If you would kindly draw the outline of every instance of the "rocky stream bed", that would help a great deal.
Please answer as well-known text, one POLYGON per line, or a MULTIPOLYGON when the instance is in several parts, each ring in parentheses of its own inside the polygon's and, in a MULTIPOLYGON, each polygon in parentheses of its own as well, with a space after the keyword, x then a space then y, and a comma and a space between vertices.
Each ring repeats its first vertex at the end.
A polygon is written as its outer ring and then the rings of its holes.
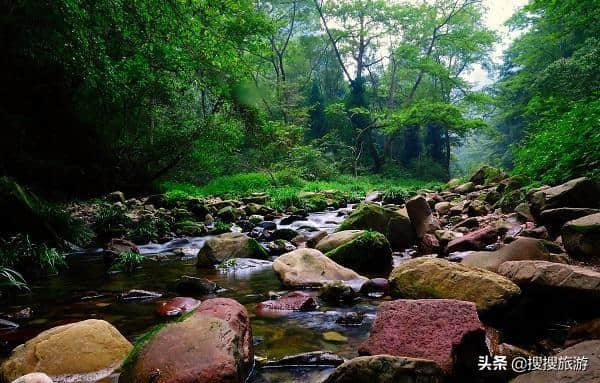
MULTIPOLYGON (((328 202, 329 208, 321 212, 290 211, 283 214, 263 206, 266 196, 257 194, 239 202, 213 199, 198 208, 203 219, 185 221, 202 235, 173 237, 158 244, 137 245, 125 239, 113 238, 104 249, 81 250, 68 256, 69 272, 32 284, 30 294, 3 300, 0 312, 0 344, 4 358, 0 373, 5 382, 43 382, 246 382, 250 383, 275 382, 339 383, 348 382, 600 382, 600 272, 600 188, 588 179, 578 179, 556 187, 525 190, 523 179, 496 174, 492 179, 484 168, 467 183, 450 182, 444 192, 424 191, 407 201, 385 201, 381 193, 369 193, 364 201, 328 202), (567 357, 587 357, 585 371, 543 368, 514 371, 511 362, 517 357, 533 363, 567 357), (145 260, 134 273, 106 272, 106 257, 124 251, 141 253, 145 260), (215 216, 233 223, 229 233, 209 232, 215 216), (494 356, 506 357, 507 368, 481 368, 482 359, 496 360, 494 356)), ((150 200, 127 201, 120 195, 111 195, 112 202, 134 209, 161 208, 150 200)))

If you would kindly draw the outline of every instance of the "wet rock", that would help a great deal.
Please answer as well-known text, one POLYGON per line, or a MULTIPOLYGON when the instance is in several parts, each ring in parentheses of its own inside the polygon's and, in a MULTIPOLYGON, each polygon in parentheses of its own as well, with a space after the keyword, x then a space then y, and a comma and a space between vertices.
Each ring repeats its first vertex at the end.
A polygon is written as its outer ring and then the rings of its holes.
POLYGON ((248 203, 243 209, 246 214, 249 215, 255 215, 259 214, 262 210, 263 207, 259 204, 253 203, 248 203))
POLYGON ((296 250, 296 246, 295 246, 291 243, 285 240, 279 239, 276 240, 268 243, 267 243, 266 247, 269 252, 269 254, 277 256, 291 251, 296 250))
POLYGON ((270 310, 293 311, 310 311, 315 309, 317 305, 313 297, 307 293, 299 291, 291 292, 275 300, 271 300, 259 303, 257 306, 258 311, 270 310))
POLYGON ((393 248, 407 248, 414 244, 416 240, 415 234, 407 212, 401 209, 394 209, 384 208, 376 204, 367 202, 359 204, 355 209, 344 221, 338 230, 373 230, 385 235, 393 248))
POLYGON ((233 299, 219 298, 205 301, 188 317, 181 322, 167 324, 155 334, 130 358, 131 363, 123 367, 123 371, 119 379, 119 383, 167 383, 200 382, 223 383, 243 382, 248 374, 253 363, 252 337, 248 314, 245 308, 233 299))
POLYGON ((52 379, 45 374, 41 373, 30 373, 15 380, 11 383, 53 383, 52 379))
POLYGON ((519 237, 514 241, 495 251, 490 252, 486 251, 474 252, 464 257, 461 263, 467 266, 477 267, 489 270, 495 272, 502 263, 509 261, 517 261, 532 260, 558 262, 562 262, 560 257, 552 254, 549 250, 549 242, 537 239, 523 237, 519 237))
POLYGON ((271 237, 274 240, 279 240, 277 239, 283 240, 290 241, 298 235, 298 232, 292 229, 286 228, 276 229, 272 234, 271 237))
POLYGON ((463 237, 464 234, 456 232, 449 230, 437 230, 435 233, 436 238, 439 240, 441 245, 445 247, 448 243, 459 238, 463 237))
POLYGON ((275 222, 271 221, 264 221, 259 223, 258 222, 257 226, 266 230, 275 230, 277 229, 277 225, 275 222))
POLYGON ((520 294, 520 288, 509 280, 495 273, 482 269, 469 267, 441 259, 431 258, 418 258, 403 263, 392 271, 390 278, 390 292, 392 297, 416 299, 427 298, 456 299, 476 303, 478 311, 485 312, 506 307, 511 300, 520 294))
POLYGON ((289 216, 283 218, 280 222, 281 225, 289 225, 295 222, 305 220, 305 217, 297 214, 293 214, 289 216))
POLYGON ((57 382, 65 382, 65 376, 70 376, 70 381, 85 382, 97 381, 108 376, 119 367, 132 348, 131 344, 111 325, 106 321, 92 319, 56 327, 46 330, 24 344, 15 348, 8 360, 4 362, 0 368, 3 381, 12 381, 28 373, 39 372, 44 373, 57 382))
POLYGON ((315 352, 310 352, 287 356, 279 360, 266 363, 261 366, 264 367, 273 367, 296 366, 331 366, 336 367, 345 362, 344 358, 332 353, 321 351, 313 351, 315 352))
POLYGON ((489 214, 489 210, 485 202, 477 200, 473 200, 469 205, 467 211, 467 215, 471 217, 484 216, 489 214))
POLYGON ((165 302, 160 302, 157 306, 156 310, 159 316, 177 316, 191 311, 198 307, 201 303, 200 301, 193 298, 185 297, 176 297, 165 302))
POLYGON ((283 255, 277 258, 273 263, 273 268, 275 272, 284 285, 290 287, 321 287, 325 282, 338 281, 345 281, 351 284, 362 285, 367 279, 361 276, 355 272, 338 264, 317 250, 311 249, 299 249, 283 255))
POLYGON ((588 257, 600 256, 600 213, 590 215, 567 222, 563 227, 561 233, 563 243, 568 253, 573 256, 588 257))
POLYGON ((328 252, 347 243, 348 243, 364 234, 366 232, 363 230, 342 230, 327 236, 317 243, 318 244, 314 248, 324 253, 328 252))
MULTIPOLYGON (((356 271, 366 272, 373 271, 384 271, 389 269, 392 264, 392 251, 389 242, 383 234, 373 231, 365 231, 358 236, 338 247, 324 254, 337 263, 356 271)), ((328 240, 331 236, 324 239, 328 240)))
POLYGON ((16 329, 20 326, 18 324, 7 320, 1 319, 0 320, 0 330, 11 330, 16 329))
POLYGON ((217 284, 209 280, 208 279, 184 275, 176 281, 176 291, 180 294, 194 296, 199 296, 211 294, 217 291, 218 287, 217 284))
POLYGON ((336 319, 336 323, 341 325, 348 326, 358 326, 362 324, 364 319, 364 314, 362 313, 354 312, 350 312, 342 315, 336 319))
POLYGON ((596 340, 590 340, 578 344, 564 350, 556 355, 557 360, 559 359, 563 360, 568 359, 573 360, 575 364, 578 358, 584 357, 587 358, 586 368, 572 369, 563 368, 562 370, 537 371, 518 376, 512 383, 597 383, 600 379, 600 341, 596 340))
POLYGON ((348 285, 343 283, 339 281, 332 282, 326 283, 320 288, 319 293, 319 298, 324 301, 333 304, 352 304, 357 297, 357 294, 353 288, 348 285))
POLYGON ((389 283, 387 279, 381 278, 375 278, 367 281, 361 286, 360 293, 367 295, 384 296, 388 294, 389 290, 389 283))
POLYGON ((562 291, 574 294, 574 297, 585 295, 589 296, 600 295, 600 273, 583 267, 543 261, 514 261, 502 263, 498 269, 498 273, 508 278, 520 286, 524 287, 531 286, 549 288, 554 292, 562 291))
POLYGON ((268 255, 267 251, 254 239, 240 233, 225 233, 207 240, 199 252, 197 264, 198 267, 210 267, 232 258, 251 258, 266 259, 268 255))
POLYGON ((474 250, 482 250, 488 245, 496 242, 499 234, 496 228, 492 227, 485 227, 455 239, 449 242, 445 250, 449 253, 452 252, 474 250))
POLYGON ((397 356, 416 358, 428 358, 434 361, 441 367, 445 374, 452 374, 463 370, 473 370, 478 359, 478 355, 486 355, 485 334, 483 326, 479 320, 475 305, 469 302, 441 299, 427 300, 398 300, 390 302, 383 302, 380 306, 369 337, 359 348, 359 355, 372 355, 385 354, 397 356))
POLYGON ((119 294, 117 298, 118 300, 126 302, 135 301, 140 301, 151 300, 161 298, 162 294, 155 292, 145 290, 133 289, 123 293, 119 294))
POLYGON ((408 383, 439 383, 443 382, 443 376, 441 369, 435 362, 428 360, 402 357, 398 357, 387 355, 378 355, 374 356, 365 356, 352 359, 339 366, 323 383, 395 383, 399 382, 408 383))
POLYGON ((120 239, 112 239, 105 248, 105 252, 111 255, 117 255, 126 252, 130 252, 139 254, 139 250, 137 246, 132 242, 124 239, 120 239))
POLYGON ((525 237, 540 239, 548 239, 549 235, 547 230, 544 226, 540 226, 531 229, 527 229, 522 231, 520 235, 520 236, 525 237))
POLYGON ((409 200, 406 204, 406 209, 415 232, 418 238, 423 238, 424 234, 433 233, 440 228, 439 222, 433 215, 430 207, 425 198, 420 195, 409 200))

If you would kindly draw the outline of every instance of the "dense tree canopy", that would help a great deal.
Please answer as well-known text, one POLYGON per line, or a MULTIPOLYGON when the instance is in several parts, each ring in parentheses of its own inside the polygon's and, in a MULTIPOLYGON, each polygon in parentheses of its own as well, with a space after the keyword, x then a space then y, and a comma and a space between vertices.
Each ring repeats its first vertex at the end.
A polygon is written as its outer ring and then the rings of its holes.
POLYGON ((428 2, 363 0, 227 0, 216 3, 203 0, 176 0, 164 2, 103 0, 94 2, 11 0, 2 5, 2 35, 5 45, 2 73, 4 88, 1 110, 1 172, 23 180, 60 189, 97 191, 115 188, 144 188, 163 178, 203 182, 220 175, 250 171, 289 172, 301 177, 318 178, 337 173, 416 174, 448 179, 454 158, 452 151, 467 137, 482 137, 496 127, 500 135, 485 139, 508 168, 515 158, 517 171, 534 174, 547 171, 552 182, 588 172, 594 166, 597 141, 593 120, 575 132, 589 143, 570 161, 580 163, 577 169, 565 165, 552 169, 572 143, 557 143, 554 159, 542 160, 535 148, 566 127, 575 116, 595 114, 600 81, 597 68, 600 63, 597 2, 535 0, 510 19, 510 27, 523 31, 506 52, 499 82, 486 91, 476 91, 466 78, 476 65, 494 71, 491 53, 499 37, 482 22, 486 10, 480 0, 437 0, 428 2))

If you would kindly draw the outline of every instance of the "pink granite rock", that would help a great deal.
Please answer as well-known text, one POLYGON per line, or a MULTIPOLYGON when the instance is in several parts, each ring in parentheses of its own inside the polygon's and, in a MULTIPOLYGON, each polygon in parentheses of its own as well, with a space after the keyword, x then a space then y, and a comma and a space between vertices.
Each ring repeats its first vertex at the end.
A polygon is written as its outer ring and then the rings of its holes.
POLYGON ((477 355, 485 355, 485 330, 478 317, 476 307, 474 303, 464 301, 440 299, 424 299, 420 300, 399 300, 381 303, 377 315, 372 327, 370 337, 359 347, 359 355, 375 355, 386 354, 390 355, 433 360, 443 369, 446 374, 452 374, 457 369, 462 369, 477 362, 477 355))

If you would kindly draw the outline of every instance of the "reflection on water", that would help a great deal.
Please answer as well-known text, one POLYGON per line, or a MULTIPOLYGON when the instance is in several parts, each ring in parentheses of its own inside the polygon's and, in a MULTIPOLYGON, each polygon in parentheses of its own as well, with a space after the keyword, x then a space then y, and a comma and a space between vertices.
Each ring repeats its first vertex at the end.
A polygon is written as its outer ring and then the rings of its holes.
MULTIPOLYGON (((156 300, 131 302, 117 301, 117 295, 132 289, 143 289, 163 294, 162 299, 176 296, 173 285, 180 276, 187 275, 207 278, 217 283, 221 289, 216 295, 195 298, 205 299, 216 296, 233 298, 246 306, 250 315, 255 343, 255 355, 272 360, 297 353, 320 350, 333 352, 346 357, 355 357, 358 346, 367 336, 378 302, 363 300, 354 307, 336 307, 320 306, 315 312, 295 312, 281 318, 270 318, 258 317, 255 312, 256 303, 269 299, 269 291, 283 291, 283 287, 268 262, 253 268, 240 268, 228 271, 196 269, 194 258, 174 256, 172 250, 183 247, 199 249, 207 238, 180 238, 162 245, 149 245, 141 247, 143 253, 148 254, 142 266, 136 273, 129 275, 121 273, 108 274, 101 255, 97 253, 74 255, 69 258, 69 270, 58 276, 53 276, 45 280, 31 283, 31 294, 15 297, 1 303, 0 314, 14 312, 29 306, 33 313, 30 319, 18 321, 21 327, 12 331, 0 332, 0 340, 4 354, 15 346, 35 336, 43 330, 59 325, 80 320, 94 318, 107 320, 132 341, 153 326, 166 320, 155 315, 156 300), (366 314, 361 325, 348 327, 336 324, 336 319, 349 311, 358 311, 366 314), (332 343, 323 339, 322 332, 336 331, 349 339, 344 343, 332 343), (167 253, 161 256, 149 255, 157 253, 167 253)), ((255 372, 249 382, 321 382, 332 370, 324 368, 305 369, 271 368, 255 372)), ((310 225, 320 230, 333 231, 342 220, 337 211, 311 214, 306 221, 298 221, 284 227, 299 228, 310 225)))

